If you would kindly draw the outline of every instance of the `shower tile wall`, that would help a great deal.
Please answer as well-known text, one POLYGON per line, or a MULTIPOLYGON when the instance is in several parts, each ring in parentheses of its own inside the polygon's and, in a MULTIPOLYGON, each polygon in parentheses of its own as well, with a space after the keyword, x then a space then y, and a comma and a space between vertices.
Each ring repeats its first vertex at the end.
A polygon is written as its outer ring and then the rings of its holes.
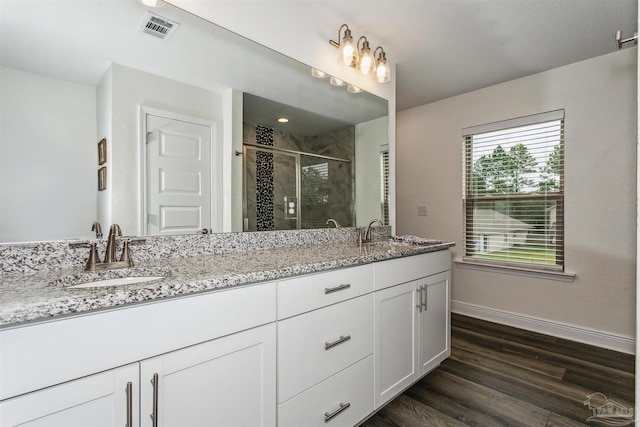
MULTIPOLYGON (((273 154, 264 152, 256 152, 256 223, 257 231, 263 231, 274 230, 274 167, 273 154)), ((273 133, 273 129, 257 125, 255 129, 256 135, 256 143, 260 145, 270 146, 274 146, 273 133)))

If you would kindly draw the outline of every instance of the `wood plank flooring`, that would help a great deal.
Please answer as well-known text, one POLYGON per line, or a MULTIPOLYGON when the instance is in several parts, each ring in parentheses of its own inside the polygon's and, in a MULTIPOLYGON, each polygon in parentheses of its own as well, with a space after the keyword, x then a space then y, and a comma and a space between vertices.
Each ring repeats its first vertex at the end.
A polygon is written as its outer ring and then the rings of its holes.
POLYGON ((586 421, 594 413, 584 403, 589 395, 599 392, 627 408, 634 407, 634 356, 454 314, 452 320, 452 355, 437 368, 362 424, 363 427, 463 426, 486 427, 509 426, 591 426, 604 424, 586 421))

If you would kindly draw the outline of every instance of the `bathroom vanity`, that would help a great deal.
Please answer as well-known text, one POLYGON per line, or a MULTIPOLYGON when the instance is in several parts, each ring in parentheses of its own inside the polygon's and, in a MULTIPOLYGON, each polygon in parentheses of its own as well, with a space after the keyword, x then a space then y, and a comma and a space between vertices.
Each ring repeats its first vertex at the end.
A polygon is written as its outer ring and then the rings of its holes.
MULTIPOLYGON (((357 425, 392 398, 432 369, 450 354, 450 243, 427 246, 338 243, 330 245, 293 247, 279 250, 164 261, 175 273, 173 277, 120 289, 79 290, 59 289, 50 305, 64 305, 64 292, 81 293, 85 302, 92 298, 105 304, 98 309, 78 305, 76 314, 50 314, 4 324, 0 330, 0 426, 42 426, 198 426, 207 425, 272 426, 357 425), (180 271, 179 263, 188 263, 184 270, 200 272, 189 278, 180 271)), ((0 314, 11 311, 5 303, 0 314)))

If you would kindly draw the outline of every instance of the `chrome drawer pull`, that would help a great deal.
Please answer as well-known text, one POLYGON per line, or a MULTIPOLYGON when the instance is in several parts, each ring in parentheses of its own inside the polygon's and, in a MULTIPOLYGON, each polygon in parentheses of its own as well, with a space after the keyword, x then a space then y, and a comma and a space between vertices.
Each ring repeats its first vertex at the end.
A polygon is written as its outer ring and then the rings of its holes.
POLYGON ((151 381, 153 385, 153 397, 152 412, 151 416, 152 420, 152 427, 158 427, 158 401, 159 377, 158 373, 154 373, 151 381))
POLYGON ((350 403, 349 402, 345 404, 341 403, 340 402, 340 407, 335 411, 333 413, 329 413, 325 412, 325 423, 329 422, 329 421, 342 412, 350 407, 350 403))
POLYGON ((351 335, 343 336, 341 335, 339 339, 333 342, 329 343, 330 342, 325 342, 325 350, 328 350, 347 341, 351 339, 351 335))
POLYGON ((338 286, 331 288, 325 288, 325 294, 328 294, 333 293, 339 291, 345 290, 350 288, 352 286, 349 284, 342 284, 338 286))
POLYGON ((126 386, 126 427, 133 427, 133 403, 132 401, 133 397, 133 393, 132 382, 128 382, 126 386))
POLYGON ((422 313, 422 287, 421 287, 415 291, 420 294, 419 295, 418 299, 419 301, 418 305, 415 307, 419 309, 419 313, 422 313))

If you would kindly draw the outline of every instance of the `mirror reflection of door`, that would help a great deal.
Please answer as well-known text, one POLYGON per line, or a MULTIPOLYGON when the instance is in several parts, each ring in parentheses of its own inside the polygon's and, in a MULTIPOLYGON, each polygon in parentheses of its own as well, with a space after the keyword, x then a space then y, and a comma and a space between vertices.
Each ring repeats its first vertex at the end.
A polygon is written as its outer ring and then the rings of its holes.
POLYGON ((147 140, 146 149, 146 184, 147 198, 146 235, 192 234, 212 231, 212 197, 211 160, 212 126, 177 119, 147 114, 146 119, 147 140))

